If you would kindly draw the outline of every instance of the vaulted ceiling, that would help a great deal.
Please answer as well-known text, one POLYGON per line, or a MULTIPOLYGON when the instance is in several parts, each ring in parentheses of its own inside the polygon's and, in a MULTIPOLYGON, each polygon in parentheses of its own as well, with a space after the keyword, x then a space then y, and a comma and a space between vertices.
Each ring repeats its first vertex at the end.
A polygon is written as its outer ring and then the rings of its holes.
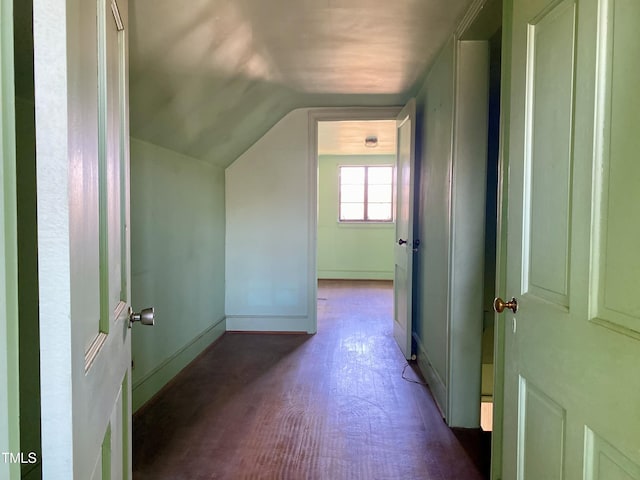
POLYGON ((422 77, 468 5, 470 0, 262 0, 191 0, 179 3, 174 0, 129 0, 131 133, 134 137, 222 166, 227 166, 293 108, 313 106, 401 105, 414 93, 422 77))

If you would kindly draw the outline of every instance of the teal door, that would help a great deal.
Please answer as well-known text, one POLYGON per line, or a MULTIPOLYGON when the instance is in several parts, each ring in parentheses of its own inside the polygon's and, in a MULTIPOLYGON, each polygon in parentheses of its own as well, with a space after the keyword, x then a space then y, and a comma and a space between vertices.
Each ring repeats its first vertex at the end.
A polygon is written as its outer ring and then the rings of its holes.
POLYGON ((637 216, 640 203, 640 136, 638 132, 640 69, 640 3, 635 0, 513 0, 505 9, 512 44, 508 124, 508 199, 506 296, 517 298, 518 311, 506 310, 504 436, 503 479, 551 480, 555 479, 620 480, 640 479, 640 290, 640 223, 637 216))
POLYGON ((131 475, 130 338, 129 319, 130 279, 129 260, 129 146, 127 96, 127 0, 53 0, 34 3, 34 34, 38 219, 38 251, 40 307, 43 477, 47 479, 128 479, 131 475))

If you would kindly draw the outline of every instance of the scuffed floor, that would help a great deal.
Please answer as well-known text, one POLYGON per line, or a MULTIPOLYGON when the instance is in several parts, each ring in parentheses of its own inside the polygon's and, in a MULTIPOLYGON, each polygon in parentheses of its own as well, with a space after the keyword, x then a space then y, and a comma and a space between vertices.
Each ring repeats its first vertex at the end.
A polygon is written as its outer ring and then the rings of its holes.
MULTIPOLYGON (((186 479, 381 479, 475 480, 483 478, 455 436, 444 424, 426 387, 404 380, 401 374, 406 363, 392 336, 392 287, 390 282, 320 281, 318 297, 318 331, 317 335, 248 334, 228 333, 186 369, 157 397, 134 418, 134 480, 186 479)), ((405 375, 420 380, 409 367, 405 375)))

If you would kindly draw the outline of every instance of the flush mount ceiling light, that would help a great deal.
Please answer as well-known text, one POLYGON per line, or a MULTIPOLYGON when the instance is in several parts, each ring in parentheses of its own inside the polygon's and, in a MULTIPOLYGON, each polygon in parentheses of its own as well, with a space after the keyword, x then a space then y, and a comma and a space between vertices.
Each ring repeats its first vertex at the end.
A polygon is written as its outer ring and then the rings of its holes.
POLYGON ((365 147, 372 148, 373 148, 377 147, 378 143, 378 139, 377 136, 367 136, 365 139, 365 147))

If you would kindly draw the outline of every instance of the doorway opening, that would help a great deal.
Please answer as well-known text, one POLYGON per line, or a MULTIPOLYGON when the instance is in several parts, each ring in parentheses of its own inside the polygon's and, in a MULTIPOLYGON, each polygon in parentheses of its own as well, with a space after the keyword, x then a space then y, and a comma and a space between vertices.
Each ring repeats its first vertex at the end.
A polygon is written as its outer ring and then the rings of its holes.
POLYGON ((311 165, 315 178, 311 184, 317 189, 312 196, 312 211, 316 215, 312 272, 315 289, 314 324, 309 331, 318 331, 318 311, 326 301, 318 288, 319 282, 335 281, 348 282, 356 286, 360 283, 378 282, 382 286, 392 287, 394 274, 393 263, 395 231, 394 210, 395 206, 396 118, 399 111, 398 107, 336 108, 310 110, 309 132, 311 165))
POLYGON ((14 27, 15 103, 15 133, 16 161, 17 229, 18 248, 17 255, 18 324, 20 451, 35 454, 35 461, 20 463, 21 478, 38 478, 42 476, 41 399, 40 366, 40 339, 38 259, 37 187, 36 182, 36 141, 34 65, 34 51, 32 31, 33 1, 15 1, 13 23, 14 27))
POLYGON ((396 162, 396 119, 383 120, 333 120, 317 122, 318 193, 317 198, 317 251, 318 311, 324 307, 322 303, 328 300, 323 293, 330 285, 339 284, 343 291, 355 298, 360 286, 378 284, 380 288, 373 290, 383 292, 393 289, 395 224, 394 219, 395 192, 394 173, 396 162))
POLYGON ((467 406, 479 413, 479 423, 481 439, 482 462, 487 471, 498 472, 502 439, 501 417, 502 371, 501 349, 496 344, 496 332, 494 325, 493 299, 496 291, 497 276, 497 247, 499 227, 499 177, 501 113, 502 0, 488 0, 461 31, 458 44, 458 72, 457 99, 458 105, 457 134, 459 139, 470 140, 470 144, 459 143, 464 149, 476 144, 477 153, 466 166, 471 167, 476 166, 483 173, 466 185, 478 188, 476 201, 484 201, 484 207, 474 211, 481 217, 478 226, 478 244, 473 253, 475 263, 479 268, 476 279, 480 287, 477 300, 482 299, 482 312, 478 306, 473 308, 473 316, 481 321, 481 329, 474 330, 474 336, 481 335, 480 356, 466 366, 480 372, 479 398, 472 398, 467 406))
POLYGON ((394 209, 394 172, 396 160, 396 133, 395 120, 369 120, 365 121, 318 121, 318 141, 317 156, 318 160, 317 231, 317 280, 393 281, 394 272, 393 247, 395 236, 394 209))
POLYGON ((488 121, 487 163, 486 186, 485 225, 484 298, 482 350, 481 407, 481 426, 484 431, 493 431, 494 361, 494 315, 492 304, 495 293, 497 258, 496 260, 498 200, 498 172, 500 131, 501 51, 501 42, 502 32, 500 28, 489 40, 489 98, 488 121))

